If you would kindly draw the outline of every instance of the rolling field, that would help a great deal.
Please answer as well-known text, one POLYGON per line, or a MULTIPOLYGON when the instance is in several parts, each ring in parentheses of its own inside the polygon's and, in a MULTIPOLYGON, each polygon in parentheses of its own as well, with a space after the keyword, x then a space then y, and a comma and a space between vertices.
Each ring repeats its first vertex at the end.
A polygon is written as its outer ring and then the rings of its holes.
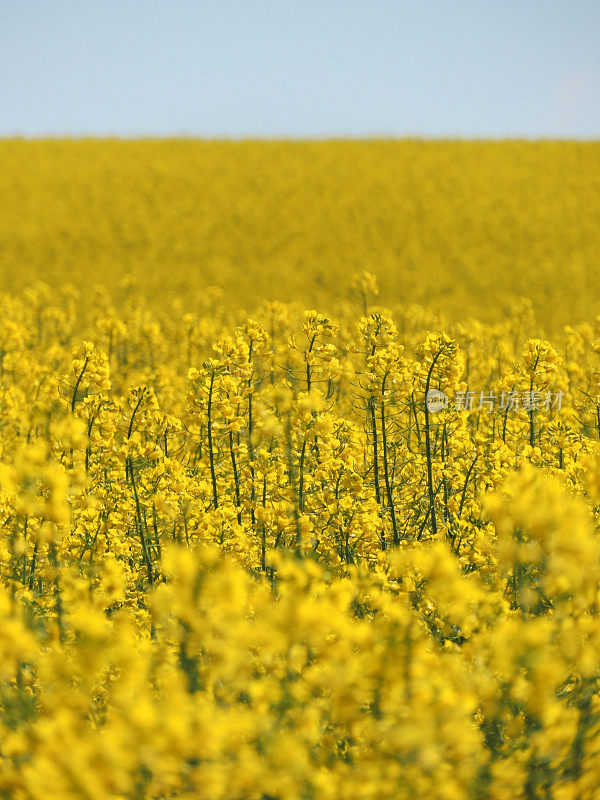
POLYGON ((0 797, 10 800, 413 800, 596 800, 600 778, 600 144, 567 142, 436 142, 402 141, 261 142, 0 140, 0 737, 0 797))

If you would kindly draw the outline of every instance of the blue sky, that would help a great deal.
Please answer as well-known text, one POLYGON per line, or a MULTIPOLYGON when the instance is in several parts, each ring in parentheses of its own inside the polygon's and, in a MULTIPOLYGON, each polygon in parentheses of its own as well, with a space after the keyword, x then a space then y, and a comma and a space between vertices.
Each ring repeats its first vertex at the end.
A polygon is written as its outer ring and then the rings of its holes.
POLYGON ((600 137, 600 2, 594 0, 342 0, 57 0, 0 0, 0 136, 84 135, 242 137, 417 136, 440 137, 600 137))

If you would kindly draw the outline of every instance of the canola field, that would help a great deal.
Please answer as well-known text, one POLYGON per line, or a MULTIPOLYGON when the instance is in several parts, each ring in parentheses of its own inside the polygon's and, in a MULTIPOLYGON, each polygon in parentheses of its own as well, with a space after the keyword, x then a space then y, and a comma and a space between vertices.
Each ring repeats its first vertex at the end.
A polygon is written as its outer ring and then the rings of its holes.
POLYGON ((19 800, 596 800, 600 779, 600 144, 570 142, 358 142, 36 141, 0 141, 0 666, 0 798, 19 800))

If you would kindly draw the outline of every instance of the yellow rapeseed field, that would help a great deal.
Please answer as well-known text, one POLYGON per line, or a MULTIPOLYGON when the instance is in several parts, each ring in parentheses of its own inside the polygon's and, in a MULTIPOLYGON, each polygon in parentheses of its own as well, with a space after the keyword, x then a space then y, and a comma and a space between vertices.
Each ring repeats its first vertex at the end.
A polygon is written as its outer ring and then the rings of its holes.
POLYGON ((0 798, 19 800, 597 800, 600 778, 600 143, 359 141, 319 142, 35 141, 0 141, 0 682, 0 798))
POLYGON ((515 297, 530 296, 539 322, 553 332, 570 323, 595 320, 600 292, 597 243, 600 237, 600 143, 554 142, 424 142, 420 141, 242 142, 75 140, 38 141, 0 140, 0 277, 5 288, 27 285, 43 276, 50 285, 74 284, 86 296, 94 281, 118 292, 124 273, 135 272, 145 297, 163 306, 166 293, 183 295, 215 284, 223 288, 225 305, 252 311, 262 300, 299 300, 311 307, 330 303, 346 287, 352 274, 367 270, 377 275, 385 304, 417 302, 456 318, 466 316, 501 322, 515 297))

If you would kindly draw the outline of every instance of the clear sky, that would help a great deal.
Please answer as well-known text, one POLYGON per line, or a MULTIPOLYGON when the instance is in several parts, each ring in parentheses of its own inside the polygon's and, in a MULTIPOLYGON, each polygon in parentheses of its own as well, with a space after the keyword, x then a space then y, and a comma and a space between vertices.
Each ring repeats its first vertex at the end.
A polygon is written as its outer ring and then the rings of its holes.
POLYGON ((139 136, 189 135, 207 137, 443 136, 600 137, 600 0, 273 0, 0 0, 0 135, 104 135, 139 136))

